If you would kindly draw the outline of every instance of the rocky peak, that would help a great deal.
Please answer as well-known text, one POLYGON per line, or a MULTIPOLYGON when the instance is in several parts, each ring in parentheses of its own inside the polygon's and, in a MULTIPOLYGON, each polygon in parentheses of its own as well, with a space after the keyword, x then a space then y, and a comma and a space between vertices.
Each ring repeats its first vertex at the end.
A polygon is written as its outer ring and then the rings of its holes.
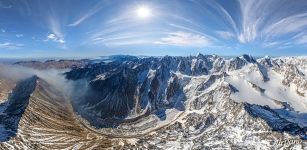
POLYGON ((240 58, 245 60, 250 63, 255 63, 256 61, 251 55, 243 54, 244 55, 240 56, 240 58))

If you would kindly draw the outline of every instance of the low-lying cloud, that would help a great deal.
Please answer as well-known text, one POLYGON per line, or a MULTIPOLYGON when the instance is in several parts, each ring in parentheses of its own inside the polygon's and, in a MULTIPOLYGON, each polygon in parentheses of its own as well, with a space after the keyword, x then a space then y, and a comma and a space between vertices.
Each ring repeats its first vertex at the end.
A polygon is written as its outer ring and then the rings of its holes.
POLYGON ((52 87, 63 94, 66 98, 78 97, 82 95, 86 92, 87 86, 88 84, 86 80, 79 80, 75 81, 66 79, 64 73, 70 70, 67 69, 63 70, 52 69, 44 70, 39 70, 31 68, 23 67, 24 66, 8 65, 0 64, 0 79, 8 79, 17 82, 21 80, 29 78, 35 75, 41 79, 42 80, 46 82, 52 87))

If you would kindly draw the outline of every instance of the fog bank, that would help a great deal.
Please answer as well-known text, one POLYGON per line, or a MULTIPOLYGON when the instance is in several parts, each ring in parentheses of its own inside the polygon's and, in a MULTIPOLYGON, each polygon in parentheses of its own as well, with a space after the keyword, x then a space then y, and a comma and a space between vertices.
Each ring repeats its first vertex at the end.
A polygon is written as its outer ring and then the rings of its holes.
POLYGON ((87 89, 87 81, 83 80, 74 81, 66 79, 64 73, 69 71, 69 69, 57 70, 58 69, 39 70, 31 68, 24 67, 22 66, 12 65, 0 64, 0 79, 7 79, 12 80, 15 82, 17 82, 21 80, 29 78, 35 75, 46 82, 62 94, 68 98, 74 97, 78 97, 84 94, 87 89))

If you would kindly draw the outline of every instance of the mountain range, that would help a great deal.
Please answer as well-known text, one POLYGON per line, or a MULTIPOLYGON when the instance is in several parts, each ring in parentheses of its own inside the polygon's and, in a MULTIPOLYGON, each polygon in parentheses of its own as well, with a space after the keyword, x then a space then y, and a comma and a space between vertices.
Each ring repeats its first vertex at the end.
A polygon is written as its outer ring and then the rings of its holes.
POLYGON ((227 58, 214 55, 207 55, 199 54, 195 56, 175 56, 153 57, 120 55, 82 60, 69 60, 38 62, 19 62, 3 67, 0 72, 0 149, 100 149, 104 148, 117 149, 210 149, 218 148, 227 149, 307 149, 307 57, 264 57, 256 59, 249 55, 227 58), (295 144, 282 144, 278 141, 295 140, 299 142, 295 144), (25 76, 13 78, 17 71, 25 76), (51 71, 56 69, 56 75, 51 71))

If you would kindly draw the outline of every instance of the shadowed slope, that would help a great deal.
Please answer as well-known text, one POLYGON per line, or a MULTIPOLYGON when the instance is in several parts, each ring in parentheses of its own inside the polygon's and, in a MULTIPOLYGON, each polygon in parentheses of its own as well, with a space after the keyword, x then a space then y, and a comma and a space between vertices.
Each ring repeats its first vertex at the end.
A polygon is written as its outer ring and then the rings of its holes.
POLYGON ((20 120, 24 112, 28 105, 30 96, 34 90, 36 86, 36 82, 37 78, 36 76, 31 77, 31 78, 18 82, 16 86, 13 90, 11 94, 9 94, 8 100, 0 105, 0 142, 3 142, 8 140, 12 137, 16 136, 16 134, 20 120))

